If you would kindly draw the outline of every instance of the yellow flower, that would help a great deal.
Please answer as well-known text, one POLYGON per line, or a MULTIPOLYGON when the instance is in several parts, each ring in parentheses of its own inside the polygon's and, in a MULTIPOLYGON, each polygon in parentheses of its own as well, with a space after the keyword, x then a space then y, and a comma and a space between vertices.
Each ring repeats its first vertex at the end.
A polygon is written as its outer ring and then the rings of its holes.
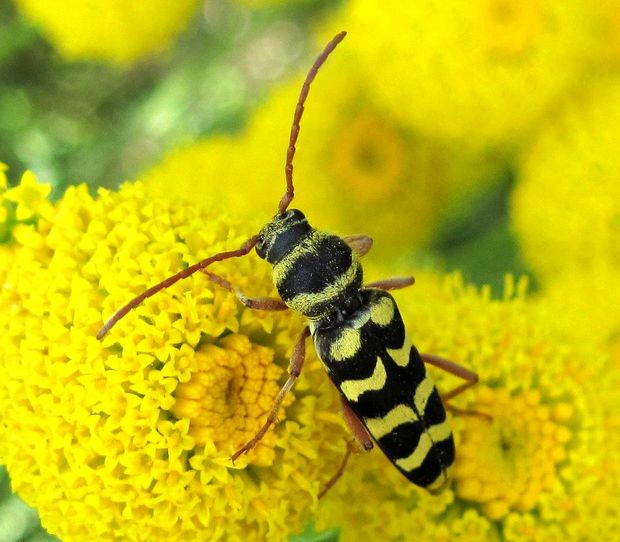
MULTIPOLYGON (((342 541, 365 539, 391 541, 408 540, 414 532, 421 541, 467 541, 612 540, 616 537, 617 518, 613 508, 620 504, 617 497, 618 469, 609 470, 609 464, 620 450, 620 442, 609 432, 615 429, 604 413, 618 411, 617 384, 609 376, 610 368, 605 355, 575 339, 568 341, 549 315, 524 297, 525 283, 508 281, 504 300, 492 300, 489 290, 464 286, 458 275, 442 279, 422 274, 414 287, 396 294, 414 342, 422 352, 434 352, 477 371, 482 381, 453 401, 454 406, 493 416, 491 421, 478 415, 450 415, 456 438, 456 461, 452 488, 435 498, 411 486, 378 451, 354 457, 342 480, 319 505, 319 527, 342 526, 342 541), (594 537, 590 520, 593 512, 599 520, 594 537), (594 511, 606 498, 609 502, 600 513, 594 511), (596 504, 587 500, 596 493, 596 504)), ((431 368, 441 392, 446 392, 460 383, 456 378, 431 368)))
MULTIPOLYGON (((6 173, 7 166, 0 162, 0 244, 8 242, 13 234, 13 230, 18 224, 31 223, 36 217, 45 215, 52 208, 47 198, 52 190, 51 185, 38 183, 32 172, 28 171, 24 173, 18 186, 9 189, 6 173)), ((3 251, 10 251, 11 247, 7 245, 1 245, 3 251)))
MULTIPOLYGON (((363 76, 344 44, 328 61, 312 87, 302 122, 294 165, 296 196, 293 205, 306 213, 311 223, 326 229, 346 233, 372 232, 378 253, 394 254, 430 243, 439 223, 465 208, 472 199, 500 176, 502 158, 438 144, 421 138, 371 100, 363 76)), ((241 135, 208 139, 172 153, 142 177, 149 191, 156 195, 180 195, 190 201, 239 209, 242 214, 266 218, 274 213, 285 187, 284 164, 293 113, 301 85, 301 78, 295 78, 276 90, 258 109, 241 135), (171 177, 176 180, 172 187, 168 181, 171 177)))
POLYGON ((559 319, 567 320, 571 330, 582 335, 604 339, 620 334, 620 318, 617 312, 609 308, 620 305, 620 184, 620 160, 617 150, 620 143, 617 126, 620 121, 620 80, 615 78, 598 81, 591 90, 567 104, 561 113, 550 119, 522 158, 518 183, 512 198, 512 216, 524 257, 536 273, 549 297, 553 299, 559 319))
POLYGON ((16 0, 17 6, 24 16, 29 19, 38 27, 65 58, 69 60, 101 60, 123 64, 130 63, 141 57, 164 49, 180 31, 195 12, 199 4, 196 0, 181 0, 173 2, 162 0, 143 2, 136 0, 123 1, 115 0, 91 0, 86 2, 73 0, 68 2, 29 0, 16 0))
MULTIPOLYGON (((0 258, 0 413, 0 461, 8 466, 15 492, 38 509, 43 526, 65 542, 182 540, 279 541, 301 530, 315 507, 318 493, 337 469, 345 447, 337 395, 310 347, 302 377, 279 416, 281 420, 256 449, 232 464, 229 458, 260 427, 284 378, 292 344, 301 328, 301 320, 290 315, 248 311, 230 294, 215 286, 201 272, 152 298, 131 313, 100 342, 94 336, 104 320, 135 294, 192 262, 219 251, 238 247, 258 226, 247 220, 240 222, 222 214, 147 196, 139 182, 114 193, 102 190, 92 199, 85 186, 70 188, 46 213, 14 227, 10 258, 0 258)), ((253 255, 212 267, 252 296, 273 294, 269 266, 253 255)), ((30 175, 14 194, 32 187, 30 175)))
POLYGON ((16 213, 16 219, 19 221, 24 221, 31 218, 39 213, 41 207, 47 206, 47 198, 51 192, 51 185, 39 183, 32 172, 26 171, 23 176, 19 185, 4 192, 4 199, 13 202, 17 204, 16 213))
POLYGON ((567 104, 562 112, 549 120, 521 160, 520 179, 512 201, 513 218, 527 260, 545 282, 566 270, 587 269, 594 263, 607 262, 620 266, 620 186, 616 181, 620 174, 620 157, 616 151, 620 140, 617 129, 620 118, 620 78, 599 80, 588 92, 567 104))
POLYGON ((586 1, 564 2, 560 0, 487 0, 434 2, 428 0, 393 3, 389 9, 382 9, 370 0, 354 0, 345 6, 336 26, 348 29, 352 38, 348 46, 353 48, 358 56, 373 97, 397 118, 426 134, 469 143, 513 142, 541 118, 558 97, 580 79, 593 39, 584 20, 591 17, 586 1))

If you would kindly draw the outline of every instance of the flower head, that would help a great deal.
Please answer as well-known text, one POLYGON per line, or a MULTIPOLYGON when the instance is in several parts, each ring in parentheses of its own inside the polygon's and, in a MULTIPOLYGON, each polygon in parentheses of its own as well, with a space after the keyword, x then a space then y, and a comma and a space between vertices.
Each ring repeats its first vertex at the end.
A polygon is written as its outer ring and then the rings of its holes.
POLYGON ((192 16, 198 4, 197 0, 183 0, 172 2, 158 0, 146 3, 134 0, 127 1, 109 0, 71 1, 60 4, 56 2, 41 2, 37 0, 18 0, 16 4, 21 12, 43 31, 46 36, 65 58, 72 60, 84 59, 93 60, 102 60, 122 64, 129 63, 148 54, 165 48, 192 16))
POLYGON ((350 44, 358 57, 374 99, 398 119, 413 126, 422 133, 463 142, 477 141, 481 144, 512 141, 519 137, 542 116, 552 103, 577 81, 584 67, 586 54, 593 40, 584 21, 590 16, 586 3, 579 2, 512 0, 488 0, 435 2, 425 1, 394 3, 387 9, 378 9, 371 0, 356 0, 347 3, 337 24, 348 29, 352 35, 373 37, 353 40, 350 44), (394 77, 398 77, 398 84, 392 84, 394 77))
MULTIPOLYGON (((258 431, 285 376, 288 355, 302 323, 288 314, 257 313, 243 308, 233 296, 212 284, 201 272, 152 297, 124 318, 101 342, 94 338, 103 319, 147 286, 210 254, 238 246, 258 225, 236 221, 213 212, 148 197, 139 183, 114 193, 101 190, 94 199, 84 186, 70 188, 56 204, 13 228, 10 259, 0 258, 0 328, 3 338, 0 342, 0 459, 9 466, 15 492, 38 509, 44 526, 65 541, 101 540, 186 540, 197 536, 214 540, 285 540, 289 534, 300 531, 316 503, 317 494, 339 465, 345 447, 336 394, 310 348, 303 375, 280 414, 281 420, 253 451, 232 464, 229 456, 258 431), (333 436, 328 443, 321 436, 327 431, 333 436)), ((213 269, 253 296, 273 293, 268 266, 256 265, 253 255, 219 264, 213 269)), ((43 202, 31 197, 20 200, 31 214, 43 202)))
POLYGON ((588 269, 602 261, 620 265, 620 187, 616 181, 620 174, 620 158, 616 151, 620 138, 616 128, 620 118, 620 78, 600 80, 586 93, 567 103, 562 111, 548 121, 521 160, 519 182, 513 198, 512 207, 514 221, 525 256, 544 282, 573 269, 588 269))
POLYGON ((620 80, 615 78, 599 81, 587 92, 567 103, 562 111, 548 121, 521 160, 519 179, 512 198, 512 216, 524 257, 536 273, 548 297, 553 300, 559 319, 567 321, 571 332, 604 340, 617 337, 620 332, 620 319, 616 311, 607 309, 620 304, 620 187, 617 180, 620 176, 620 162, 617 151, 620 140, 617 129, 620 118, 620 80))

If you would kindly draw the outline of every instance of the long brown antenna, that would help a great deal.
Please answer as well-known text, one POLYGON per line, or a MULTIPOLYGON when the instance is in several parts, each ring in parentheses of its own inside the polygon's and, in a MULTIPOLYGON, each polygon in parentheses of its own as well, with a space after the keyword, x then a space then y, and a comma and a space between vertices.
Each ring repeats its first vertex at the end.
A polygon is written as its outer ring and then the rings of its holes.
POLYGON ((304 104, 308 95, 310 85, 314 79, 319 69, 339 43, 345 38, 347 32, 343 31, 333 37, 321 53, 316 59, 313 65, 310 69, 302 86, 296 107, 290 134, 290 139, 287 154, 285 169, 287 188, 285 193, 280 201, 278 211, 280 215, 284 213, 293 199, 294 195, 293 174, 293 160, 296 150, 295 146, 297 141, 300 129, 300 123, 304 110, 304 104))
POLYGON ((122 318, 133 309, 140 305, 143 301, 180 280, 188 277, 196 272, 204 269, 212 263, 226 259, 244 256, 249 253, 258 241, 258 236, 257 234, 244 242, 240 248, 236 250, 221 252, 205 259, 171 276, 159 283, 149 288, 133 299, 115 313, 104 325, 97 333, 97 338, 102 339, 111 328, 122 318))

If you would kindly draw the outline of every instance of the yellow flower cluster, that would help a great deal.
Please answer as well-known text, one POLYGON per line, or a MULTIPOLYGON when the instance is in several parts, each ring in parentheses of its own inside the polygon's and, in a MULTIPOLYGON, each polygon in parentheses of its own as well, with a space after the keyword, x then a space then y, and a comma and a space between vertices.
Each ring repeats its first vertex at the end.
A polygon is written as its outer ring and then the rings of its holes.
MULTIPOLYGON (((503 166, 502 158, 495 154, 457 149, 423 139, 376 104, 368 95, 362 74, 351 54, 346 52, 350 42, 328 60, 319 79, 314 84, 306 105, 295 160, 296 197, 294 204, 306 213, 311 223, 333 231, 352 233, 367 232, 371 223, 376 252, 393 254, 428 244, 441 221, 463 211, 475 196, 498 178, 503 166)), ((172 193, 189 201, 239 210, 240 214, 266 217, 272 215, 284 189, 284 163, 293 113, 303 78, 297 77, 276 90, 254 114, 244 132, 237 136, 210 138, 174 152, 141 177, 150 192, 160 196, 172 193)))
POLYGON ((17 6, 23 15, 35 24, 58 50, 62 56, 69 60, 101 60, 123 64, 129 63, 146 55, 164 49, 186 24, 189 19, 196 11, 199 4, 198 0, 178 0, 174 2, 159 0, 144 2, 137 0, 114 0, 64 1, 16 0, 17 6))
POLYGON ((548 121, 521 160, 519 180, 512 199, 512 217, 525 257, 536 273, 545 289, 545 295, 553 301, 560 319, 566 320, 572 332, 586 338, 604 340, 620 335, 620 316, 609 307, 620 306, 620 162, 617 150, 620 143, 617 127, 620 122, 620 78, 600 80, 586 93, 580 95, 565 105, 563 111, 548 121))
POLYGON ((475 141, 479 144, 502 142, 514 143, 578 80, 590 55, 594 38, 586 21, 592 17, 589 2, 553 0, 474 0, 467 2, 456 0, 437 2, 426 0, 393 3, 386 9, 378 9, 372 0, 353 0, 345 4, 338 27, 346 28, 355 39, 351 40, 373 97, 396 117, 427 135, 467 142, 475 141))
MULTIPOLYGON (((9 258, 0 258, 0 461, 8 466, 15 492, 39 511, 43 526, 65 542, 182 540, 279 541, 302 529, 315 505, 319 491, 339 466, 345 446, 336 393, 311 350, 302 376, 277 425, 256 449, 232 464, 229 458, 260 427, 284 378, 290 350, 302 323, 288 314, 257 313, 243 308, 232 295, 213 285, 201 272, 150 299, 120 322, 101 342, 94 337, 104 318, 148 285, 209 254, 237 247, 257 226, 212 212, 150 198, 140 184, 126 185, 116 194, 101 189, 94 199, 84 186, 70 188, 54 206, 44 199, 48 189, 26 173, 21 184, 0 194, 0 206, 30 220, 12 225, 9 258)), ((272 289, 268 265, 256 265, 256 255, 219 264, 217 270, 251 295, 269 295, 272 289)))
MULTIPOLYGON (((606 357, 575 340, 568 342, 553 321, 553 316, 524 298, 524 284, 508 281, 504 300, 493 300, 487 288, 480 291, 464 286, 458 275, 442 279, 421 275, 413 288, 396 294, 414 341, 422 352, 435 352, 477 371, 483 381, 454 400, 454 406, 471 411, 469 415, 451 415, 456 439, 457 455, 452 488, 435 498, 413 487, 377 452, 354 458, 341 483, 333 488, 319 508, 320 527, 342 526, 341 540, 409 540, 412 532, 423 541, 492 541, 531 542, 543 540, 613 540, 618 521, 611 509, 620 505, 615 487, 620 481, 617 468, 609 470, 609 462, 619 452, 617 439, 609 433, 613 426, 604 413, 618 411, 617 385, 609 379, 606 357), (594 530, 589 519, 594 513, 599 523, 594 530), (596 510, 606 498, 603 511, 596 510)), ((451 390, 460 381, 431 369, 441 391, 451 390)))
MULTIPOLYGON (((0 205, 30 219, 12 226, 11 259, 1 259, 0 330, 0 459, 8 465, 16 492, 38 508, 44 526, 67 542, 86 540, 185 540, 199 535, 214 540, 282 540, 299 531, 317 505, 316 494, 341 462, 345 435, 333 386, 312 354, 276 428, 248 455, 232 466, 229 455, 258 429, 281 383, 291 345, 301 325, 292 315, 253 312, 198 274, 153 297, 131 313, 99 343, 94 336, 103 319, 146 286, 207 255, 239 245, 256 227, 213 212, 148 196, 140 183, 124 186, 117 194, 101 190, 95 199, 83 187, 71 188, 55 206, 45 202, 45 192, 28 173, 20 185, 1 194, 0 205)), ((403 315, 419 350, 443 355, 476 370, 483 381, 453 402, 470 415, 452 417, 458 452, 452 488, 435 498, 409 484, 378 450, 353 458, 346 474, 319 505, 316 515, 318 527, 341 527, 341 540, 403 540, 415 531, 422 540, 510 541, 610 539, 617 527, 619 469, 612 464, 620 443, 612 433, 619 428, 617 379, 609 377, 606 357, 566 337, 551 313, 525 299, 525 284, 507 280, 504 300, 492 300, 489 290, 466 287, 457 275, 446 277, 420 276, 416 287, 396 293, 403 315)), ((268 265, 255 265, 255 255, 217 264, 218 270, 247 292, 272 296, 268 265)), ((439 390, 449 390, 460 381, 434 370, 439 390)))

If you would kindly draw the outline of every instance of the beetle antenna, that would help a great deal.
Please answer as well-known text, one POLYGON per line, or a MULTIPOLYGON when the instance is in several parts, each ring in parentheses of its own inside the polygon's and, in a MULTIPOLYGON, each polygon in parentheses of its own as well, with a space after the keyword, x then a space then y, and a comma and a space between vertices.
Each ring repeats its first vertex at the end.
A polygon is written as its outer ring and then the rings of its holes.
POLYGON ((304 104, 308 95, 310 86, 320 68, 334 49, 346 37, 346 32, 343 31, 334 36, 317 58, 307 74, 306 78, 302 86, 296 107, 292 126, 286 160, 285 171, 287 187, 285 193, 280 201, 278 211, 281 216, 284 213, 293 199, 294 195, 293 174, 293 160, 296 150, 295 146, 297 141, 300 129, 300 123, 304 110, 304 104))
POLYGON ((139 305, 146 299, 154 295, 163 289, 167 288, 182 279, 184 279, 199 271, 203 270, 213 263, 231 258, 241 257, 247 255, 257 243, 258 239, 257 234, 244 242, 240 248, 236 250, 221 252, 200 261, 171 276, 159 283, 149 288, 131 300, 111 317, 97 333, 97 339, 102 339, 115 324, 133 309, 139 305))

